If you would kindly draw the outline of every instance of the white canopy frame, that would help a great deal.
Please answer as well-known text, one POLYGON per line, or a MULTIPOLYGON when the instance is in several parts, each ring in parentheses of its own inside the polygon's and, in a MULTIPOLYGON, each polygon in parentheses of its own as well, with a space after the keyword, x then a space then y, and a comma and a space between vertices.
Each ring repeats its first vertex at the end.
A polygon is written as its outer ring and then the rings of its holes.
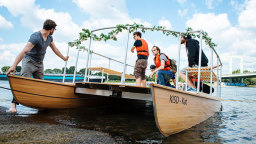
MULTIPOLYGON (((212 96, 212 84, 213 64, 213 52, 214 52, 217 58, 217 95, 221 96, 220 95, 220 90, 221 80, 222 64, 222 63, 219 56, 214 48, 210 47, 212 51, 211 54, 211 88, 210 93, 212 96), (220 72, 220 77, 219 75, 220 72)), ((107 28, 103 28, 92 30, 91 32, 91 36, 89 42, 86 64, 85 74, 84 81, 88 81, 87 77, 88 78, 89 77, 88 68, 90 61, 89 59, 91 54, 92 36, 93 33, 99 31, 111 29, 115 29, 118 27, 105 27, 107 28)), ((182 34, 187 33, 185 32, 180 32, 169 30, 163 29, 159 29, 159 31, 170 32, 174 33, 173 32, 178 34, 178 54, 177 69, 176 88, 177 90, 178 88, 179 77, 180 65, 180 58, 181 44, 180 42, 182 34)), ((129 44, 129 40, 130 28, 129 26, 127 29, 128 34, 127 41, 127 45, 125 53, 125 58, 123 64, 123 71, 121 81, 122 84, 125 84, 125 78, 127 63, 127 56, 129 44)), ((201 30, 197 31, 194 31, 186 32, 190 34, 197 33, 201 34, 200 35, 200 45, 199 56, 198 75, 198 80, 200 80, 201 64, 202 49, 203 49, 202 41, 202 37, 203 31, 201 30)), ((76 73, 76 69, 78 61, 80 46, 78 46, 77 60, 76 61, 75 67, 74 78, 75 78, 76 73)), ((138 27, 137 29, 152 30, 154 30, 154 28, 138 27)), ((197 86, 197 93, 199 93, 200 87, 200 81, 198 81, 197 86)), ((66 67, 65 66, 64 72, 64 76, 65 78, 65 72, 66 67)), ((63 83, 64 81, 64 79, 63 78, 63 83)), ((110 68, 110 63, 109 66, 110 68)), ((74 84, 74 79, 73 81, 74 84)), ((187 84, 187 79, 186 82, 187 84)))

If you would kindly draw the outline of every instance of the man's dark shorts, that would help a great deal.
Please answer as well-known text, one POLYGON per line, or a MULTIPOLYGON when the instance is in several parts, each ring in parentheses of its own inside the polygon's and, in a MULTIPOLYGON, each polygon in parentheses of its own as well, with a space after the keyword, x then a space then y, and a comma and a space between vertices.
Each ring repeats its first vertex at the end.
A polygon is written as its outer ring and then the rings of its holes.
POLYGON ((134 74, 136 79, 141 78, 141 80, 145 80, 146 78, 145 77, 145 73, 147 66, 147 59, 138 59, 136 62, 134 69, 134 74))

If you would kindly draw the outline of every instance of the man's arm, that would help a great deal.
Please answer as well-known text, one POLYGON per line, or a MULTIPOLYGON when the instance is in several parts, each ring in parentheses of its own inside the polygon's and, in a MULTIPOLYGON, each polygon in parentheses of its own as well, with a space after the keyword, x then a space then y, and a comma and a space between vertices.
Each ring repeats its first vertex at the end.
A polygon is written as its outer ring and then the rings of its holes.
POLYGON ((136 40, 132 48, 131 47, 131 52, 134 53, 134 51, 136 48, 137 47, 143 46, 142 45, 142 44, 141 40, 136 40))
POLYGON ((24 48, 16 58, 12 66, 8 69, 7 74, 10 74, 12 71, 14 75, 15 72, 16 70, 16 67, 19 63, 25 56, 34 46, 31 42, 28 42, 24 48))
POLYGON ((161 60, 161 66, 157 68, 150 74, 150 78, 152 78, 153 74, 160 70, 164 69, 165 63, 165 61, 163 60, 161 60))
POLYGON ((50 45, 50 46, 55 54, 59 57, 65 61, 67 61, 69 58, 69 56, 64 57, 61 53, 57 48, 54 43, 55 42, 51 42, 50 45))
POLYGON ((131 52, 134 53, 134 51, 136 48, 134 45, 131 49, 131 52))

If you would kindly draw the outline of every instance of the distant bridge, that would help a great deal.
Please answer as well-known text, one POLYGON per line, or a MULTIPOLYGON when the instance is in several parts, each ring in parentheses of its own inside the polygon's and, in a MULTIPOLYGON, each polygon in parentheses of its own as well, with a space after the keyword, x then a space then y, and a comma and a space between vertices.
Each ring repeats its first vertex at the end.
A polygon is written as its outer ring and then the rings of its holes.
POLYGON ((256 73, 239 73, 237 74, 226 74, 222 75, 222 79, 230 79, 230 82, 236 81, 237 82, 243 82, 243 79, 246 78, 256 78, 256 73))
POLYGON ((256 73, 239 73, 237 74, 228 74, 222 75, 222 79, 237 78, 256 78, 256 73))

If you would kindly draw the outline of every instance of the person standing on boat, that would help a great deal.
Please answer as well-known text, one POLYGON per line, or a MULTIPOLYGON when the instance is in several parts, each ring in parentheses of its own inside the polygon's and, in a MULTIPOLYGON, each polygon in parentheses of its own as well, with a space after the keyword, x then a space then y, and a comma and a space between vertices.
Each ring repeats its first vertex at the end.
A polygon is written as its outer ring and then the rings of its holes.
MULTIPOLYGON (((187 36, 183 35, 181 38, 181 44, 183 44, 185 45, 188 58, 188 67, 194 68, 192 67, 197 67, 199 63, 199 49, 200 51, 199 45, 199 41, 196 40, 191 38, 192 37, 188 34, 187 36)), ((204 67, 208 66, 208 60, 202 49, 201 66, 204 67)), ((192 82, 189 76, 188 77, 188 85, 189 87, 187 91, 192 91, 196 92, 196 87, 192 82)), ((185 82, 186 76, 186 68, 185 68, 183 69, 182 69, 180 74, 179 75, 185 82)))
POLYGON ((171 65, 171 62, 167 55, 166 55, 163 53, 161 53, 160 48, 157 46, 153 46, 152 48, 152 52, 155 57, 154 58, 154 62, 156 67, 155 71, 154 69, 150 75, 150 78, 152 78, 154 73, 157 73, 157 83, 161 85, 167 86, 171 86, 169 82, 169 80, 173 78, 173 73, 171 65))
POLYGON ((148 43, 143 39, 141 39, 142 35, 140 32, 134 32, 133 35, 133 39, 134 37, 135 42, 132 48, 131 47, 131 52, 134 53, 135 48, 137 52, 137 58, 136 63, 134 69, 134 73, 136 80, 136 85, 140 87, 142 82, 142 86, 146 87, 146 78, 145 73, 147 66, 147 62, 149 54, 148 49, 148 43))
MULTIPOLYGON (((33 78, 40 79, 44 79, 44 68, 43 61, 46 51, 47 47, 50 46, 54 53, 59 57, 65 61, 69 60, 69 56, 63 56, 54 44, 52 35, 56 29, 55 29, 57 25, 53 20, 48 19, 44 22, 43 29, 41 30, 33 33, 27 43, 25 47, 16 58, 12 66, 8 69, 7 74, 11 73, 15 74, 16 67, 22 59, 22 76, 29 77, 33 76, 33 78)), ((13 97, 11 108, 8 110, 11 112, 17 112, 16 106, 18 103, 13 97)))

